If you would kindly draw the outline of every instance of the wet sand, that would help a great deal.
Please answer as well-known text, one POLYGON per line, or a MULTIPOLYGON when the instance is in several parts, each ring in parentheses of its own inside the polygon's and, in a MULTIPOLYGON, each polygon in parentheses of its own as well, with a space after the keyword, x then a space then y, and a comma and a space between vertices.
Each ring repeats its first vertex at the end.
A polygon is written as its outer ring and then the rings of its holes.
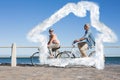
POLYGON ((96 68, 88 67, 75 67, 59 68, 55 67, 41 66, 34 66, 26 65, 28 66, 24 65, 19 65, 16 67, 10 67, 9 65, 5 66, 6 65, 0 65, 0 80, 120 80, 120 65, 106 65, 104 70, 97 70, 96 68))

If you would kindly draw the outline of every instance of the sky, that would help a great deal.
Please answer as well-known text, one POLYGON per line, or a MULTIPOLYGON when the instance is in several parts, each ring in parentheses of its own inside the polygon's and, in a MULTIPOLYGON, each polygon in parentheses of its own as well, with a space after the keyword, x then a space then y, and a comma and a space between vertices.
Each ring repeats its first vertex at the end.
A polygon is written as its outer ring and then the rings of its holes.
MULTIPOLYGON (((77 3, 82 0, 0 0, 0 46, 10 46, 13 44, 11 43, 16 43, 17 46, 39 46, 39 43, 35 43, 31 42, 27 39, 27 35, 30 30, 31 30, 37 25, 41 23, 46 19, 48 18, 57 11, 61 8, 68 3, 77 3)), ((59 21, 50 27, 53 28, 58 37, 60 41, 62 46, 71 46, 73 40, 78 39, 84 35, 84 32, 83 27, 85 23, 89 23, 90 21, 90 16, 89 12, 88 12, 86 17, 82 18, 77 17, 73 14, 72 13, 67 16, 59 21)), ((120 17, 120 11, 119 6, 120 0, 85 0, 94 2, 99 5, 100 9, 100 21, 104 23, 106 25, 113 30, 113 32, 117 35, 118 39, 119 40, 115 43, 104 43, 105 47, 107 45, 114 46, 112 45, 119 46, 120 46, 120 34, 119 36, 120 30, 119 28, 120 24, 119 25, 120 17)), ((112 51, 111 49, 107 49, 106 51, 106 55, 109 56, 120 56, 120 50, 112 48, 112 51)), ((27 53, 26 50, 19 49, 21 50, 18 49, 19 55, 29 55, 33 51, 35 50, 27 49, 28 52, 27 53), (24 52, 21 51, 25 51, 26 53, 26 54, 20 54, 24 52)), ((10 49, 8 50, 1 48, 0 51, 0 56, 10 55, 10 49)), ((97 30, 91 27, 92 33, 93 31, 94 36, 96 36, 97 30)), ((48 35, 48 29, 43 33, 46 35, 48 35)))

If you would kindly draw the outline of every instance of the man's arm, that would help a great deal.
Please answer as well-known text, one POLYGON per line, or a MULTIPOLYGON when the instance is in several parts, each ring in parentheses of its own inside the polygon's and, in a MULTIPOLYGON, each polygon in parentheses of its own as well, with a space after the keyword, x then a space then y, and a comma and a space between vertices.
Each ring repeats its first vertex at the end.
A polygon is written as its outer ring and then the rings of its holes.
POLYGON ((87 39, 91 32, 88 30, 83 37, 77 40, 74 40, 74 42, 79 42, 84 40, 87 39))
POLYGON ((89 31, 85 32, 85 35, 81 38, 77 40, 74 41, 76 42, 82 41, 86 39, 87 39, 91 32, 88 30, 89 31))
POLYGON ((85 38, 83 37, 77 40, 74 40, 74 43, 79 42, 83 40, 85 40, 85 38))
POLYGON ((89 29, 88 31, 86 31, 84 36, 78 40, 81 41, 87 39, 91 32, 90 31, 89 29))
POLYGON ((85 38, 83 37, 78 40, 81 41, 85 40, 85 38))

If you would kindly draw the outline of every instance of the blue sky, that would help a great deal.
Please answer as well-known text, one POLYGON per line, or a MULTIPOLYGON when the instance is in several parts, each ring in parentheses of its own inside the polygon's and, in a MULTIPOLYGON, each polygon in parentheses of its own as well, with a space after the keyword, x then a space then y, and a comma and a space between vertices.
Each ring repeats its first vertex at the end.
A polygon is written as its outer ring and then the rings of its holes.
MULTIPOLYGON (((58 10, 64 6, 66 4, 70 2, 76 3, 82 0, 0 0, 0 46, 11 46, 11 44, 15 42, 17 45, 18 46, 39 46, 39 44, 37 43, 33 43, 27 40, 27 33, 37 25, 43 21, 48 18, 58 10)), ((89 13, 90 12, 88 12, 86 17, 82 18, 76 17, 75 15, 71 14, 68 16, 67 16, 61 20, 57 23, 52 26, 51 26, 54 30, 61 42, 61 45, 66 46, 70 46, 73 40, 76 39, 80 38, 84 33, 83 26, 86 23, 90 22, 89 13)), ((118 42, 113 44, 111 43, 105 45, 115 45, 120 46, 120 28, 119 30, 120 23, 119 25, 120 19, 120 8, 119 10, 120 4, 120 0, 89 0, 87 1, 92 1, 98 4, 100 8, 100 21, 104 23, 104 24, 108 26, 117 34, 118 38, 118 42)), ((116 53, 109 53, 109 51, 106 55, 116 56, 120 56, 119 52, 119 48, 117 51, 116 49, 116 53)), ((96 31, 93 27, 92 30, 95 36, 96 31)), ((46 31, 45 30, 44 34, 48 35, 48 32, 46 31)), ((4 55, 5 54, 1 54, 0 52, 0 55, 4 55)), ((9 53, 4 53, 7 54, 9 53)))

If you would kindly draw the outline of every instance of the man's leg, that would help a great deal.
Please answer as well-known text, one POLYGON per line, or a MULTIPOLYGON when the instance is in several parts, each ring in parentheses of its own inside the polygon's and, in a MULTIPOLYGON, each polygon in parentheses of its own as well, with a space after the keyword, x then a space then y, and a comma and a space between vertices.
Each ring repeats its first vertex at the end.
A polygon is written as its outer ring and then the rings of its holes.
POLYGON ((52 53, 55 51, 53 50, 59 47, 59 44, 51 44, 48 48, 50 53, 50 57, 53 57, 57 54, 52 53))
POLYGON ((52 48, 52 52, 54 52, 54 53, 55 58, 58 53, 58 49, 60 48, 60 45, 58 44, 54 44, 54 46, 52 48))
POLYGON ((50 44, 48 48, 51 59, 52 57, 53 59, 54 55, 52 50, 54 46, 52 43, 51 46, 50 44))
POLYGON ((51 56, 53 53, 52 54, 52 49, 49 45, 48 49, 51 56))
POLYGON ((78 47, 82 55, 82 57, 88 57, 86 53, 88 49, 88 44, 85 42, 80 42, 82 43, 78 43, 78 47))

